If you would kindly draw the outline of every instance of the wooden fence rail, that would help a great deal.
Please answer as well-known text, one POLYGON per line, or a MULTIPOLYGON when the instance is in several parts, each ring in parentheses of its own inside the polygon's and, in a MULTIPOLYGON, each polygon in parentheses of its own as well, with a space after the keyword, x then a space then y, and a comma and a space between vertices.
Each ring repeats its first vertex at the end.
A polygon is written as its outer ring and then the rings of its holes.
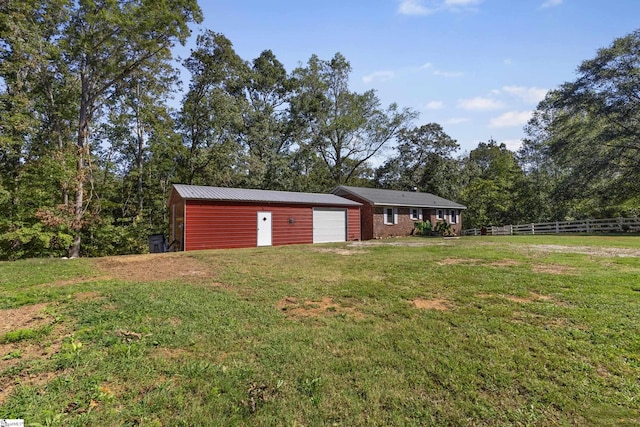
POLYGON ((598 219, 548 222, 513 225, 508 225, 497 227, 493 226, 484 228, 468 229, 462 231, 462 235, 509 235, 528 234, 532 235, 537 234, 552 234, 573 233, 577 232, 586 233, 611 232, 640 232, 640 218, 611 218, 607 219, 598 219))

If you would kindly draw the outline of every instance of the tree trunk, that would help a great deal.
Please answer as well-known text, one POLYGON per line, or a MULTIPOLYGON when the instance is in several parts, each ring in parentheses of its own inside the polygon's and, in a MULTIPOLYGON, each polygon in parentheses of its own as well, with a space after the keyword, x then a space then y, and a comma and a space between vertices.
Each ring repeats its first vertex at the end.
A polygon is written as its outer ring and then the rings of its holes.
POLYGON ((83 207, 84 199, 85 165, 85 157, 87 157, 89 152, 89 143, 88 139, 89 133, 89 96, 88 83, 83 75, 82 80, 82 90, 79 114, 77 144, 77 180, 74 215, 73 229, 75 234, 72 245, 69 249, 69 258, 76 258, 80 257, 81 241, 81 234, 84 211, 83 207))
POLYGON ((140 112, 140 99, 141 95, 139 81, 136 87, 136 105, 134 106, 136 114, 137 146, 137 153, 136 158, 138 175, 137 179, 138 217, 142 214, 144 203, 143 185, 144 185, 143 179, 144 165, 144 130, 140 112))

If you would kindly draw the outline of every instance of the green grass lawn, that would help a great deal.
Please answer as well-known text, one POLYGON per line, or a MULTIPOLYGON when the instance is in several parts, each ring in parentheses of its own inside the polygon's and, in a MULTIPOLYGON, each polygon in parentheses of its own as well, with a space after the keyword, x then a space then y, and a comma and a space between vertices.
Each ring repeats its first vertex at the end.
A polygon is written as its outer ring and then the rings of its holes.
POLYGON ((0 418, 23 418, 27 425, 57 426, 344 425, 516 425, 640 425, 640 237, 610 236, 516 236, 449 239, 410 238, 375 242, 212 251, 74 260, 31 260, 0 264, 0 414, 0 418))

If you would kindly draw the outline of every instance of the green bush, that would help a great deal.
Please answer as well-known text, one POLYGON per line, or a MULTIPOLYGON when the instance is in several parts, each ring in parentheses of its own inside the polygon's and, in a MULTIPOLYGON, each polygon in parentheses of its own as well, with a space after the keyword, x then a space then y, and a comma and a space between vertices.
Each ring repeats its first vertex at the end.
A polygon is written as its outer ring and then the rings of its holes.
POLYGON ((67 254, 67 250, 73 240, 71 235, 59 230, 48 230, 40 223, 36 223, 31 225, 25 224, 14 224, 9 228, 0 231, 0 259, 5 260, 13 260, 21 258, 26 258, 48 256, 62 256, 67 254))
POLYGON ((450 224, 444 221, 439 221, 434 228, 434 232, 435 231, 445 236, 450 236, 452 233, 450 224))
POLYGON ((429 235, 432 229, 432 225, 430 221, 419 221, 414 223, 415 236, 416 235, 429 235))

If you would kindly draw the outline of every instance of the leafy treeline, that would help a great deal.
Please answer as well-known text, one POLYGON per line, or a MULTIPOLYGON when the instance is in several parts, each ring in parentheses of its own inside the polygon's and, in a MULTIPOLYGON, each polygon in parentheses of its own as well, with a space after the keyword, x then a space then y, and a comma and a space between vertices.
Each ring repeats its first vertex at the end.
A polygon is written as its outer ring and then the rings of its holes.
POLYGON ((621 215, 637 217, 640 213, 640 29, 628 35, 615 40, 611 46, 599 50, 595 58, 583 62, 578 69, 578 78, 574 81, 565 83, 555 90, 549 92, 544 101, 540 103, 532 119, 526 128, 528 136, 521 151, 523 165, 540 187, 540 204, 550 207, 546 215, 554 217, 577 216, 607 217, 621 215))
POLYGON ((638 205, 638 89, 638 33, 618 41, 581 66, 579 79, 549 93, 526 128, 528 137, 518 154, 491 140, 456 158, 458 144, 435 122, 416 127, 417 112, 395 105, 383 106, 373 89, 360 94, 349 89, 350 63, 339 53, 327 61, 314 55, 289 73, 269 49, 251 61, 239 57, 227 37, 208 30, 198 36, 195 48, 183 64, 191 76, 177 112, 168 106, 177 93, 178 73, 172 64, 171 47, 188 39, 190 25, 201 21, 201 12, 195 0, 154 1, 150 0, 27 0, 0 4, 0 259, 52 255, 91 256, 142 252, 149 234, 167 230, 166 200, 172 183, 320 192, 341 184, 399 189, 419 188, 466 204, 465 227, 588 216, 636 214, 638 205), (374 157, 386 159, 376 168, 374 157))
POLYGON ((196 0, 170 0, 159 2, 152 0, 23 0, 0 2, 0 163, 3 171, 0 186, 0 258, 10 258, 61 253, 94 255, 119 252, 137 252, 142 248, 140 236, 163 221, 163 198, 174 171, 171 148, 174 125, 165 105, 176 73, 171 66, 171 50, 176 42, 185 43, 190 34, 189 23, 201 21, 201 12, 196 0))

